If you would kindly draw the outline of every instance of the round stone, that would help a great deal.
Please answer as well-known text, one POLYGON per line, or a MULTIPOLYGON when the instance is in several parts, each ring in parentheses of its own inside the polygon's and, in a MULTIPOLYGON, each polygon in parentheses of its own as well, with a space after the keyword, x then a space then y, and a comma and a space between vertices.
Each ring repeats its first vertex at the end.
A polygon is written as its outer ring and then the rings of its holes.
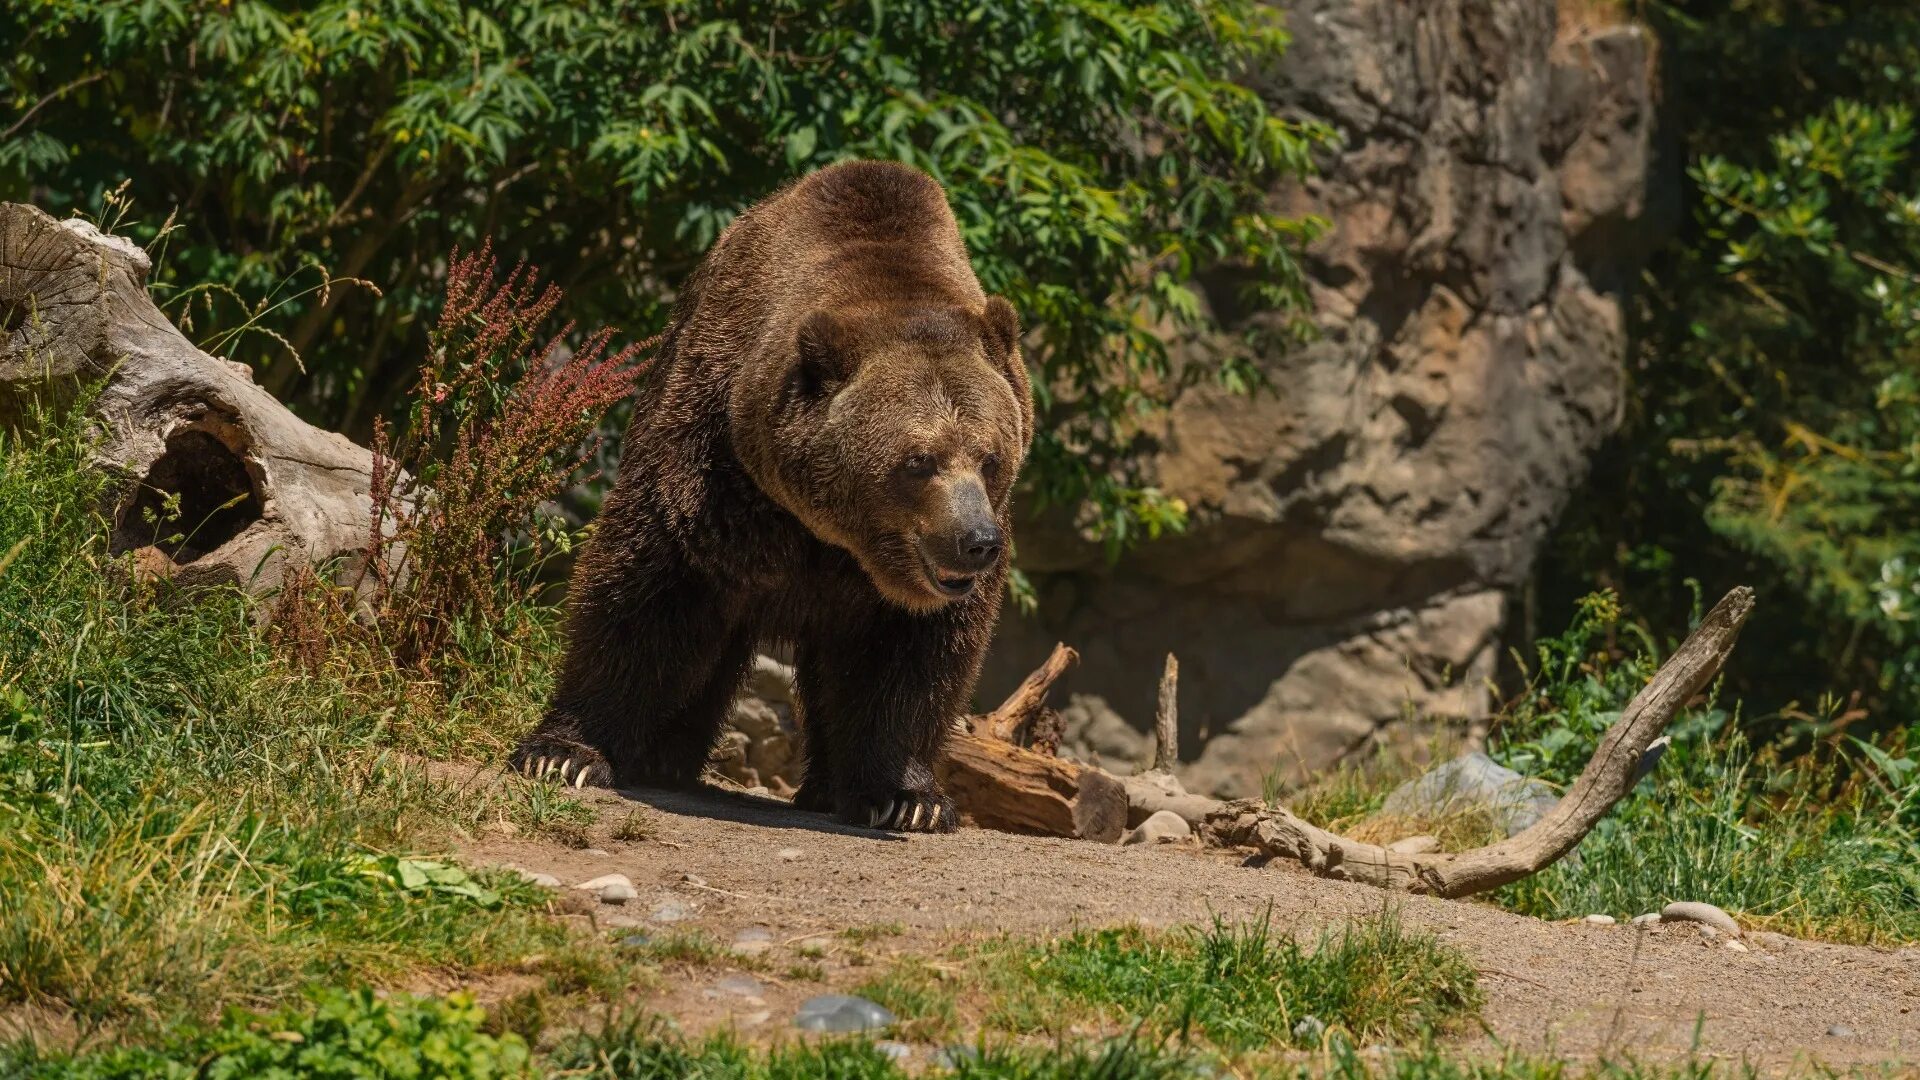
POLYGON ((1585 915, 1582 921, 1588 924, 1600 926, 1609 926, 1616 925, 1617 920, 1613 916, 1604 914, 1596 913, 1585 915))
POLYGON ((896 1019, 891 1012, 878 1004, 862 997, 836 994, 827 994, 811 998, 801 1004, 794 1018, 794 1025, 803 1030, 828 1033, 846 1033, 878 1030, 892 1025, 896 1019))

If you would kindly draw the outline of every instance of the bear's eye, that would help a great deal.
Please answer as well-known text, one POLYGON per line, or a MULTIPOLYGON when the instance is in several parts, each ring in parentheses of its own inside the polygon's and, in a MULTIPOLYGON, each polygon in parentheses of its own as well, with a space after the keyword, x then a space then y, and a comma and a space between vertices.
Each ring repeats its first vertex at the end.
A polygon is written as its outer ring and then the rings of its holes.
POLYGON ((915 454, 906 458, 901 465, 902 472, 909 476, 920 478, 931 477, 935 471, 935 463, 931 455, 921 454, 915 454))
POLYGON ((998 473, 1000 466, 1000 460, 997 454, 989 453, 983 457, 980 466, 980 470, 983 477, 988 480, 992 480, 998 473))

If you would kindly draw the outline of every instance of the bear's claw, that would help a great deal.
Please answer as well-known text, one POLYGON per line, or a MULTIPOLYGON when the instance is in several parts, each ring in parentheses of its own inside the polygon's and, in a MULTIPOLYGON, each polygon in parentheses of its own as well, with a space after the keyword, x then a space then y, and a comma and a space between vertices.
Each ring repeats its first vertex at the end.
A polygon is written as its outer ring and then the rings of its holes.
POLYGON ((843 817, 851 823, 871 828, 911 832, 952 832, 958 827, 958 814, 950 799, 941 794, 913 791, 901 791, 888 798, 862 805, 858 804, 843 817))
POLYGON ((612 786, 612 770, 598 753, 584 747, 563 746, 544 742, 523 744, 510 759, 509 768, 523 775, 536 779, 557 780, 564 786, 582 789, 590 784, 597 786, 612 786))

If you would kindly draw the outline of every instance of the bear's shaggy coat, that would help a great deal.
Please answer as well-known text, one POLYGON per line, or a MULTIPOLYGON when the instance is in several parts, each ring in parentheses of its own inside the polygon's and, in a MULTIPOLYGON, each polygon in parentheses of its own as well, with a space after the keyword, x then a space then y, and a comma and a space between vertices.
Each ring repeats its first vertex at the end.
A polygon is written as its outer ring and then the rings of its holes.
POLYGON ((1002 601, 1010 541, 1009 494, 1031 434, 1034 412, 1012 307, 982 293, 939 184, 905 165, 859 162, 822 169, 755 206, 727 228, 688 282, 636 407, 617 481, 570 581, 567 656, 548 715, 512 756, 516 769, 583 785, 691 781, 699 774, 758 644, 777 640, 793 645, 806 773, 796 802, 861 825, 950 830, 957 816, 932 775, 948 729, 966 707, 1002 601))

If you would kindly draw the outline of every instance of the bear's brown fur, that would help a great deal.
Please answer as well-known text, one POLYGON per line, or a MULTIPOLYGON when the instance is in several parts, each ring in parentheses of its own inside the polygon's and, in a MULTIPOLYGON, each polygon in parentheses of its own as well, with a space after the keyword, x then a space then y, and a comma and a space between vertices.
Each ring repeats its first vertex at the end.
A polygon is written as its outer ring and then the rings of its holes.
POLYGON ((727 228, 689 281, 636 406, 618 478, 570 581, 568 652, 550 712, 512 757, 516 769, 579 783, 689 782, 698 775, 758 644, 777 640, 793 645, 807 769, 797 802, 862 825, 949 830, 957 817, 932 776, 947 731, 966 706, 1001 606, 1010 538, 1009 495, 1030 438, 1034 412, 1012 307, 982 293, 939 184, 902 164, 855 162, 820 170, 755 206, 727 228))

